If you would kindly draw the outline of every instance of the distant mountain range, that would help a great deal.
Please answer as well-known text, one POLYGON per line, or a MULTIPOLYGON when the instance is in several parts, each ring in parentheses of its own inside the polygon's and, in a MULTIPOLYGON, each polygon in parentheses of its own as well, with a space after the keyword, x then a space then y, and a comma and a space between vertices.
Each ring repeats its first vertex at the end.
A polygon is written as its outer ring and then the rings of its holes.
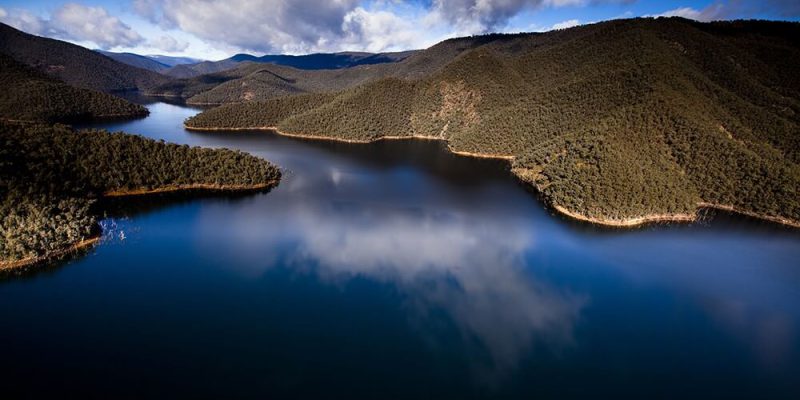
POLYGON ((147 55, 145 56, 167 66, 172 67, 179 65, 197 63, 205 60, 187 57, 177 57, 162 55, 147 55))
POLYGON ((238 67, 242 63, 246 62, 255 63, 266 63, 287 66, 299 69, 310 70, 342 69, 362 65, 369 65, 398 62, 415 53, 414 51, 379 53, 353 52, 327 53, 319 53, 304 55, 271 55, 257 56, 241 53, 220 61, 207 61, 184 57, 174 57, 159 55, 142 55, 131 53, 121 53, 99 50, 95 51, 122 63, 160 73, 176 78, 191 78, 206 74, 216 73, 238 67))
POLYGON ((215 61, 208 61, 191 64, 177 65, 161 72, 176 78, 192 78, 200 75, 219 72, 237 67, 241 62, 266 63, 287 66, 299 69, 310 70, 342 69, 362 65, 368 65, 399 62, 411 55, 416 51, 406 51, 404 52, 376 53, 346 52, 338 53, 322 53, 294 56, 296 55, 273 55, 255 56, 247 54, 238 54, 225 60, 215 61))
POLYGON ((122 63, 156 72, 162 72, 178 65, 198 63, 204 60, 185 57, 174 57, 162 55, 142 55, 126 52, 121 53, 105 51, 99 49, 95 51, 122 63))

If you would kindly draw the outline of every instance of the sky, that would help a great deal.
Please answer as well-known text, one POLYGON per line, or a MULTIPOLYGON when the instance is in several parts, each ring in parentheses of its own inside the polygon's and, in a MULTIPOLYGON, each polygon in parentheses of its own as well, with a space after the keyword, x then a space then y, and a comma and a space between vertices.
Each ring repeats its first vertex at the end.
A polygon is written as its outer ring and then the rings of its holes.
POLYGON ((680 16, 701 21, 740 19, 800 20, 800 0, 672 0, 658 1, 636 0, 145 0, 0 0, 0 21, 32 34, 64 40, 90 48, 146 54, 159 54, 217 60, 239 53, 264 54, 304 54, 316 52, 358 51, 379 52, 426 48, 446 38, 494 32, 547 31, 618 18, 680 16))

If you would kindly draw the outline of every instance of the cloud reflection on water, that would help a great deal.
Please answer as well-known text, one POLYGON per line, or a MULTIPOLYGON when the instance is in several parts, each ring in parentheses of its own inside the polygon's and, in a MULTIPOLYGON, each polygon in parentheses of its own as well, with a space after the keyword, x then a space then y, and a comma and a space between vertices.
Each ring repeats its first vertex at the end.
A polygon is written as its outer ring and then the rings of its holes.
POLYGON ((228 208, 205 207, 199 221, 198 247, 214 253, 208 256, 237 260, 227 265, 253 268, 239 272, 256 278, 279 261, 302 272, 313 274, 327 284, 342 285, 356 277, 364 277, 379 282, 395 285, 406 298, 411 322, 425 330, 426 321, 440 310, 444 311, 461 334, 472 361, 482 359, 478 368, 483 372, 507 372, 528 355, 532 346, 538 342, 552 348, 561 348, 571 343, 574 326, 586 299, 570 293, 557 291, 535 278, 525 264, 524 253, 536 245, 528 226, 514 220, 494 219, 460 211, 429 207, 355 203, 347 200, 284 202, 277 196, 244 202, 233 215, 228 208), (214 246, 204 240, 226 240, 231 246, 214 246), (218 254, 220 247, 230 253, 218 254), (479 348, 469 348, 476 340, 479 348))

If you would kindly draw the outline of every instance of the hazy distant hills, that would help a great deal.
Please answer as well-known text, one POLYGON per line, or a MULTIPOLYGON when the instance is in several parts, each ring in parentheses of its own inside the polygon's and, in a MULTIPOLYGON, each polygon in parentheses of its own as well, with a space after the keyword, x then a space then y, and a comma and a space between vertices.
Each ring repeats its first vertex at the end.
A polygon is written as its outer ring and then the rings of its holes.
POLYGON ((349 68, 360 65, 367 65, 398 62, 412 55, 414 51, 383 53, 362 53, 358 52, 322 53, 295 56, 291 55, 275 55, 255 56, 247 54, 238 54, 222 61, 208 61, 191 64, 179 65, 164 71, 165 74, 178 78, 190 78, 205 74, 214 73, 237 67, 241 62, 267 63, 292 67, 307 70, 317 70, 349 68))
POLYGON ((146 55, 146 57, 154 60, 158 62, 166 65, 172 67, 179 65, 197 63, 205 60, 187 57, 178 57, 162 55, 146 55))
POLYGON ((0 52, 18 61, 74 86, 108 92, 140 89, 166 82, 168 78, 152 71, 117 62, 105 56, 86 48, 61 41, 31 35, 0 23, 0 52))
POLYGON ((140 68, 156 72, 160 72, 170 68, 170 66, 161 62, 155 60, 148 57, 132 53, 118 53, 99 50, 94 50, 99 53, 111 58, 119 62, 140 68))
POLYGON ((184 89, 177 91, 191 102, 233 103, 204 112, 188 121, 190 127, 207 128, 276 126, 281 132, 358 141, 374 140, 386 136, 421 136, 445 139, 455 151, 513 157, 513 173, 538 188, 548 202, 563 211, 591 219, 619 224, 642 217, 659 219, 693 215, 699 206, 713 205, 776 219, 800 220, 800 23, 751 21, 701 23, 678 18, 617 20, 540 34, 498 35, 448 40, 396 63, 361 66, 335 71, 305 71, 292 68, 249 64, 237 68, 222 76, 211 74, 180 82, 184 89))
POLYGON ((202 60, 186 57, 175 57, 160 55, 141 55, 133 53, 121 53, 105 51, 99 49, 95 51, 122 63, 156 72, 163 72, 177 65, 192 64, 202 62, 202 60))

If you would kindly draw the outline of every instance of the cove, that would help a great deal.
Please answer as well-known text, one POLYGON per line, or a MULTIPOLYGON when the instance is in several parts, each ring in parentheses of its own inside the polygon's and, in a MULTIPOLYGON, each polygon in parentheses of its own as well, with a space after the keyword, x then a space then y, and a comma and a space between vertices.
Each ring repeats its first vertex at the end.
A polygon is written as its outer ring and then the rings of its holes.
POLYGON ((283 182, 269 193, 194 196, 161 195, 107 202, 103 241, 87 253, 28 274, 5 276, 0 283, 0 339, 3 345, 0 381, 10 398, 29 396, 108 398, 174 397, 219 398, 590 398, 796 398, 800 390, 800 238, 798 230, 721 213, 709 214, 704 223, 645 227, 628 230, 599 228, 551 215, 532 193, 512 177, 504 161, 456 156, 436 141, 383 141, 365 145, 292 139, 265 132, 188 132, 181 124, 198 109, 141 99, 152 112, 147 118, 92 125, 182 144, 240 149, 272 161, 283 168, 283 182))

